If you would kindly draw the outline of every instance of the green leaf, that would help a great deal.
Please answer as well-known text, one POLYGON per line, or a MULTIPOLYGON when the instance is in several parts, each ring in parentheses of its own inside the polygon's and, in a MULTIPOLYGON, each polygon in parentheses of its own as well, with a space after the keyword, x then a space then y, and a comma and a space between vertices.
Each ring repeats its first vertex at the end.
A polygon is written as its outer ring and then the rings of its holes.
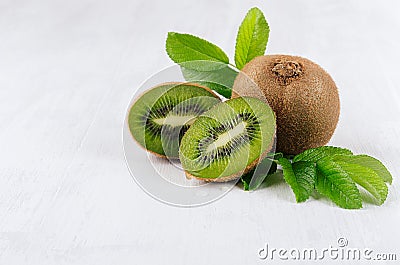
POLYGON ((293 160, 294 162, 303 161, 316 162, 323 158, 330 157, 336 155, 352 155, 352 153, 350 150, 342 148, 330 146, 324 146, 320 147, 309 149, 295 156, 293 160))
POLYGON ((241 177, 241 181, 243 185, 243 189, 246 191, 253 190, 257 189, 266 178, 270 175, 275 173, 277 169, 277 164, 267 158, 264 158, 259 165, 249 172, 245 174, 241 177))
POLYGON ((208 61, 202 63, 201 67, 196 68, 199 70, 194 70, 195 67, 192 63, 190 66, 192 68, 181 67, 182 73, 186 81, 198 83, 199 84, 210 88, 226 98, 230 98, 234 81, 238 73, 238 72, 233 69, 224 63, 224 67, 220 67, 220 63, 212 62, 208 61))
POLYGON ((289 160, 285 158, 280 158, 278 163, 282 166, 284 179, 294 192, 297 202, 303 202, 307 200, 313 191, 316 177, 316 168, 313 162, 306 162, 302 161, 291 164, 289 160))
POLYGON ((354 182, 347 172, 341 168, 338 164, 334 162, 329 159, 322 159, 317 162, 317 175, 316 188, 319 193, 328 197, 329 198, 340 207, 347 209, 358 209, 362 207, 362 200, 361 195, 354 182))
POLYGON ((249 10, 243 21, 239 28, 236 40, 235 55, 235 61, 237 69, 242 69, 245 64, 257 56, 263 55, 265 51, 269 36, 269 32, 270 30, 267 22, 261 10, 255 7, 249 10))
POLYGON ((350 156, 346 155, 338 155, 334 157, 334 161, 342 161, 351 164, 355 164, 369 168, 372 170, 386 182, 390 183, 391 185, 392 181, 392 176, 388 170, 380 161, 375 158, 371 157, 367 155, 354 155, 350 156))
POLYGON ((248 174, 243 175, 240 180, 241 180, 243 186, 243 190, 245 191, 249 191, 250 189, 249 190, 249 185, 251 180, 252 174, 246 173, 248 174))
POLYGON ((183 34, 174 32, 169 32, 166 42, 166 50, 169 56, 175 63, 179 63, 191 61, 202 60, 217 61, 226 63, 229 63, 229 59, 225 53, 221 49, 215 45, 205 40, 195 36, 187 34, 183 34))
POLYGON ((337 163, 355 182, 364 188, 370 193, 377 199, 379 205, 383 204, 386 199, 388 193, 388 189, 385 183, 381 177, 373 170, 367 167, 361 165, 348 163, 344 161, 339 161, 335 163, 337 163))
POLYGON ((275 160, 280 160, 278 159, 284 157, 284 154, 281 152, 277 152, 279 153, 275 153, 270 156, 275 160))

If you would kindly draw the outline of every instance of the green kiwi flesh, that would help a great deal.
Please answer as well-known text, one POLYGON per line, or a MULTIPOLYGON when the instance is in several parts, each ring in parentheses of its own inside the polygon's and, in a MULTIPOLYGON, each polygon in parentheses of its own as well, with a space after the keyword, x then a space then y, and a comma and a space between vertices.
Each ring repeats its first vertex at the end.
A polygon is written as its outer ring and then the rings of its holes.
POLYGON ((263 101, 252 97, 245 97, 232 99, 218 104, 211 109, 199 116, 183 137, 180 146, 179 157, 187 176, 209 181, 215 181, 219 182, 232 180, 237 178, 257 165, 258 161, 266 155, 272 147, 276 128, 275 115, 270 106, 263 101))
POLYGON ((135 101, 130 109, 128 116, 128 121, 129 129, 134 139, 143 147, 152 153, 160 156, 174 158, 178 157, 179 142, 186 131, 198 116, 220 102, 220 99, 209 89, 196 84, 188 83, 165 83, 152 88, 144 93, 135 101))

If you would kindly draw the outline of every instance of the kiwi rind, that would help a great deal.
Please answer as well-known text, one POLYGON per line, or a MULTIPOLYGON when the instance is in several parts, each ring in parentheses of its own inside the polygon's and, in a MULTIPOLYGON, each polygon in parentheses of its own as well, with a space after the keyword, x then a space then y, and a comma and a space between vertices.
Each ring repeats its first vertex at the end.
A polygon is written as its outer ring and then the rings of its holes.
POLYGON ((311 148, 322 146, 328 143, 334 132, 338 122, 340 111, 340 103, 338 91, 335 83, 329 74, 317 64, 303 57, 286 55, 266 55, 257 57, 245 65, 235 80, 233 88, 232 97, 251 96, 266 100, 270 105, 276 114, 277 120, 277 152, 295 155, 311 148))
POLYGON ((180 151, 180 160, 188 178, 194 178, 206 181, 219 182, 223 182, 236 179, 256 166, 260 160, 269 152, 272 147, 274 139, 276 126, 275 121, 275 116, 271 108, 264 102, 256 98, 244 97, 229 100, 218 104, 211 109, 199 116, 183 137, 181 142, 180 151), (223 144, 215 148, 216 143, 222 139, 223 144), (239 121, 236 117, 240 117, 239 121))
MULTIPOLYGON (((169 135, 164 132, 165 125, 157 128, 151 128, 152 121, 151 120, 154 115, 158 115, 157 117, 167 118, 170 113, 178 111, 180 106, 189 102, 195 102, 197 107, 199 103, 204 110, 196 109, 196 116, 209 109, 220 102, 220 98, 208 88, 194 83, 172 82, 160 84, 151 88, 140 95, 132 104, 130 108, 127 120, 130 132, 134 140, 142 147, 151 153, 159 157, 178 158, 179 139, 173 139, 174 145, 169 144, 164 138, 169 135), (155 108, 168 105, 168 107, 158 109, 158 112, 155 112, 155 108), (163 130, 162 133, 158 130, 163 130)), ((180 131, 171 137, 181 137, 189 126, 182 124, 180 128, 178 127, 175 129, 180 131)))

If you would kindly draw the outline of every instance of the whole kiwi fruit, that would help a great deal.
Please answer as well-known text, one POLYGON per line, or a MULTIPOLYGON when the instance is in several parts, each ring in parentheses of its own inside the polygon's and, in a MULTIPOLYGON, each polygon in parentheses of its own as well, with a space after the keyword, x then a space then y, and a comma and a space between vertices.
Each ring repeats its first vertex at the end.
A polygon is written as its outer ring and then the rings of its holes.
POLYGON ((186 174, 189 178, 193 177, 202 180, 214 182, 222 182, 236 179, 256 166, 260 160, 266 156, 273 146, 276 128, 275 114, 269 105, 259 99, 251 97, 240 97, 216 104, 214 107, 200 115, 190 127, 182 138, 179 150, 179 157, 186 174))
POLYGON ((308 149, 322 146, 328 143, 333 134, 339 119, 340 105, 338 90, 331 76, 317 64, 305 58, 287 55, 267 55, 256 57, 244 66, 234 82, 232 98, 246 96, 262 98, 268 102, 276 114, 277 122, 277 144, 276 151, 295 155, 308 149))

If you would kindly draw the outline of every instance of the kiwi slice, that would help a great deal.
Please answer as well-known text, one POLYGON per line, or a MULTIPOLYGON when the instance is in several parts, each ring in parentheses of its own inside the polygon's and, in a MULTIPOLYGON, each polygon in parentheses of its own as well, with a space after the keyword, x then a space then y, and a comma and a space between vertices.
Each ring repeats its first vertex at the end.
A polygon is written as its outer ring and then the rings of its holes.
POLYGON ((173 158, 177 158, 180 140, 190 125, 194 122, 195 118, 221 101, 210 89, 196 84, 188 83, 164 83, 152 88, 140 96, 133 104, 129 112, 128 119, 128 123, 130 131, 134 139, 143 147, 154 154, 165 157, 173 158))
POLYGON ((221 103, 199 116, 183 137, 181 142, 179 154, 183 169, 188 177, 193 177, 207 181, 212 181, 221 182, 236 179, 256 166, 259 160, 263 158, 270 150, 273 144, 276 126, 275 116, 270 106, 263 101, 256 98, 248 97, 231 99, 225 102, 221 103))

